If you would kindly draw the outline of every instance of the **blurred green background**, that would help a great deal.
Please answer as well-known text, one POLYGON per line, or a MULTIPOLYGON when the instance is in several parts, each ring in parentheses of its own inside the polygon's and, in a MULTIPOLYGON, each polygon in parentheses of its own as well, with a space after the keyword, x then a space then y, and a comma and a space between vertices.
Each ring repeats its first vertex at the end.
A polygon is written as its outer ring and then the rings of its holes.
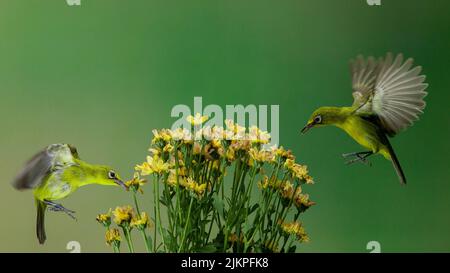
MULTIPOLYGON (((0 0, 0 215, 0 252, 66 252, 67 241, 79 241, 83 252, 112 251, 104 244, 104 230, 95 220, 95 215, 117 205, 131 203, 130 196, 117 188, 96 186, 84 187, 62 203, 77 212, 78 223, 61 214, 49 213, 46 219, 48 240, 44 246, 39 246, 35 234, 35 209, 31 192, 18 192, 11 187, 10 181, 30 156, 50 143, 62 142, 76 144, 82 158, 90 162, 113 165, 126 177, 132 176, 133 166, 145 159, 153 128, 171 127, 175 119, 170 117, 170 110, 177 104, 193 105, 193 96, 203 96, 203 104, 280 105, 280 144, 292 149, 302 163, 307 164, 317 183, 306 190, 318 204, 306 213, 303 221, 312 240, 301 247, 304 252, 366 252, 367 241, 379 240, 383 252, 429 252, 450 250, 449 115, 450 83, 449 70, 450 60, 449 1, 382 1, 382 6, 368 6, 364 0, 328 1, 247 1, 157 1, 81 0, 81 6, 71 7, 63 0, 0 0), (401 52, 423 66, 429 84, 426 110, 420 121, 392 141, 408 179, 407 187, 400 186, 391 164, 380 157, 372 158, 372 168, 361 164, 346 166, 341 154, 362 149, 343 132, 335 128, 317 129, 302 137, 299 132, 313 109, 323 105, 348 105, 352 103, 348 60, 358 54, 384 55, 386 51, 401 52)), ((148 208, 152 200, 141 200, 148 208)))

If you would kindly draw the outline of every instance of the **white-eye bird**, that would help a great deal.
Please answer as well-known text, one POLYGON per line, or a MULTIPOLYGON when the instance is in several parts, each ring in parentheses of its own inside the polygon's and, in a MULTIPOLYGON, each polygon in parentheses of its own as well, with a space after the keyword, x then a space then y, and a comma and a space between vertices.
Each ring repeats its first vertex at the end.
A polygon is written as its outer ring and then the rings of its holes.
POLYGON ((40 244, 44 243, 46 239, 44 220, 45 211, 47 207, 51 210, 64 212, 75 219, 73 215, 75 212, 64 207, 60 204, 54 202, 68 196, 82 186, 91 184, 110 185, 119 185, 126 188, 119 176, 113 169, 107 166, 96 165, 92 165, 81 160, 78 155, 76 148, 67 144, 52 144, 34 156, 28 161, 23 169, 16 177, 13 182, 13 186, 19 190, 30 189, 34 189, 35 202, 37 209, 36 232, 40 244))
POLYGON ((421 66, 413 66, 413 59, 410 58, 403 62, 403 55, 399 54, 394 59, 391 53, 388 53, 385 58, 376 59, 372 57, 365 59, 360 55, 350 63, 352 78, 352 90, 355 103, 350 107, 321 107, 314 111, 301 133, 304 133, 313 127, 318 127, 326 125, 333 125, 342 129, 350 135, 354 140, 367 149, 367 151, 343 154, 344 157, 355 157, 347 163, 359 161, 367 163, 367 156, 379 153, 392 162, 401 183, 406 185, 406 178, 395 153, 388 139, 394 136, 412 124, 424 110, 425 104, 424 97, 428 94, 425 90, 429 84, 424 83, 426 75, 421 75, 421 66))

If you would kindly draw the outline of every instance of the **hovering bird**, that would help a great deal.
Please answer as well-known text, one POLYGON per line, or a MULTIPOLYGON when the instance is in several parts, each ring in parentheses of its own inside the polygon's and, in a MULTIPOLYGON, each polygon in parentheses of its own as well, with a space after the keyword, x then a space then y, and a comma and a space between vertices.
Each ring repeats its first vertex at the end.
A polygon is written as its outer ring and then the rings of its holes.
POLYGON ((51 144, 42 151, 38 153, 30 159, 22 170, 13 181, 13 185, 17 190, 34 189, 35 202, 37 209, 36 232, 40 244, 44 244, 46 237, 44 222, 44 217, 46 208, 52 211, 59 211, 67 214, 75 220, 74 211, 70 210, 55 202, 66 197, 82 186, 90 184, 111 185, 119 185, 126 188, 119 176, 112 168, 105 166, 88 164, 79 158, 76 148, 67 144, 51 144))
POLYGON ((333 125, 342 129, 368 151, 343 154, 344 158, 353 158, 346 163, 353 163, 359 161, 369 164, 366 157, 379 153, 392 162, 401 183, 406 185, 406 178, 388 138, 394 136, 412 124, 422 112, 426 105, 423 99, 427 94, 425 90, 429 84, 424 83, 426 75, 420 75, 421 67, 417 66, 413 67, 413 59, 410 58, 403 62, 403 54, 398 54, 394 59, 392 54, 388 53, 385 58, 381 58, 377 60, 373 57, 363 58, 360 54, 355 60, 351 60, 350 65, 352 77, 352 89, 354 101, 352 107, 321 107, 314 111, 307 123, 301 132, 304 133, 313 127, 318 127, 328 125, 333 125))

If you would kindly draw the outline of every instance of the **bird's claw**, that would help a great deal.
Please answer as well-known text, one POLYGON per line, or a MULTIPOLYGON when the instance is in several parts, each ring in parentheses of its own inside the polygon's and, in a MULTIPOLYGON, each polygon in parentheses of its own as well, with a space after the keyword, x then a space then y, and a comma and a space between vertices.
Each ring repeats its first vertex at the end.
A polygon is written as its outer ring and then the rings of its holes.
POLYGON ((364 158, 360 156, 357 156, 357 158, 350 160, 346 161, 345 164, 348 165, 353 164, 353 163, 361 161, 363 163, 369 166, 371 166, 371 162, 364 158))
POLYGON ((341 155, 343 156, 342 157, 346 158, 357 155, 354 153, 345 153, 341 155))
POLYGON ((371 164, 367 159, 367 157, 373 154, 372 152, 358 152, 354 153, 346 153, 341 155, 345 158, 352 157, 356 157, 353 159, 349 160, 344 163, 348 165, 349 165, 359 161, 369 166, 371 166, 371 164))
POLYGON ((77 221, 77 218, 71 213, 66 212, 66 214, 72 218, 73 220, 77 221))
POLYGON ((49 205, 48 210, 55 212, 63 212, 67 214, 69 216, 76 221, 77 221, 77 218, 74 216, 75 212, 75 211, 67 209, 67 208, 60 206, 50 206, 49 205))

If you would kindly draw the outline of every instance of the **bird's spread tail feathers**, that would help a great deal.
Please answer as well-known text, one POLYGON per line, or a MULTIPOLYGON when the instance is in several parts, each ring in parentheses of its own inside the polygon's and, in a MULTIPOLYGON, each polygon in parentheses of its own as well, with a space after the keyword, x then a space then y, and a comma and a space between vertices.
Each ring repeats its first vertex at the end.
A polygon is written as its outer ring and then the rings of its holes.
POLYGON ((394 167, 399 178, 400 182, 402 185, 406 185, 406 178, 404 173, 402 169, 399 161, 391 145, 387 139, 386 137, 387 142, 387 146, 392 163, 394 167))
POLYGON ((36 233, 40 244, 44 244, 45 240, 46 240, 45 227, 44 219, 45 217, 46 204, 41 201, 37 200, 36 201, 37 212, 36 227, 36 233))

